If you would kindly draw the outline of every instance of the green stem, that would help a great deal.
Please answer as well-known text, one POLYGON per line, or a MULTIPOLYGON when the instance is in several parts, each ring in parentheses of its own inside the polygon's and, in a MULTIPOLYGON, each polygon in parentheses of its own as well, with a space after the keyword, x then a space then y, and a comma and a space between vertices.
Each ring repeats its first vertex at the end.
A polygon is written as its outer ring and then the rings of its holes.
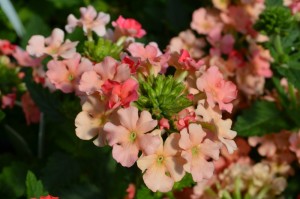
POLYGON ((293 108, 296 108, 297 106, 297 99, 296 98, 294 86, 290 83, 288 84, 288 88, 292 104, 293 108))
POLYGON ((43 156, 44 143, 45 129, 44 119, 44 115, 45 114, 41 113, 40 118, 39 130, 38 135, 38 158, 40 158, 40 160, 43 156))
POLYGON ((116 44, 118 46, 124 45, 123 44, 126 40, 127 37, 125 36, 120 37, 117 41, 116 44))
POLYGON ((188 71, 183 71, 179 72, 178 76, 176 73, 175 78, 175 79, 177 83, 184 81, 184 80, 187 76, 188 75, 188 71))
POLYGON ((269 191, 269 187, 267 186, 268 187, 264 187, 258 194, 256 198, 258 199, 262 199, 265 198, 266 193, 269 191))
POLYGON ((225 199, 232 199, 232 198, 228 191, 225 190, 222 195, 222 198, 225 199))
POLYGON ((281 39, 279 35, 276 35, 275 38, 275 43, 274 44, 276 49, 279 54, 279 55, 283 55, 284 54, 281 42, 281 39))
POLYGON ((32 156, 32 153, 27 143, 23 137, 14 129, 10 126, 6 124, 4 124, 4 127, 6 130, 7 131, 13 136, 14 136, 19 143, 20 147, 21 145, 23 150, 24 148, 24 152, 30 156, 32 156))

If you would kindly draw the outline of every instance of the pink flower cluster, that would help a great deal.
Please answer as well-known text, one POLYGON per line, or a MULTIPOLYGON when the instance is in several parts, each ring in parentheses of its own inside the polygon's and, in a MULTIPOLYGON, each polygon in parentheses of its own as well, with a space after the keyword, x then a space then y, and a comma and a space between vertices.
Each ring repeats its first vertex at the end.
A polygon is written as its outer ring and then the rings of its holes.
POLYGON ((226 79, 230 79, 234 81, 238 87, 238 90, 248 98, 262 94, 266 78, 272 77, 272 72, 270 66, 273 60, 268 49, 264 49, 260 43, 269 40, 266 36, 260 34, 254 30, 253 26, 257 20, 260 13, 265 9, 264 0, 242 1, 236 1, 234 4, 229 1, 213 0, 214 8, 200 8, 194 11, 190 26, 198 35, 194 34, 191 30, 187 30, 180 33, 179 36, 172 39, 168 48, 172 52, 179 52, 182 48, 190 51, 193 59, 205 61, 206 65, 212 65, 218 67, 226 79), (209 53, 205 53, 207 48, 209 53))
POLYGON ((28 125, 32 123, 38 123, 40 118, 40 111, 31 98, 30 94, 26 90, 22 84, 22 80, 26 74, 20 71, 22 67, 31 67, 34 69, 40 66, 40 59, 35 59, 30 56, 27 52, 23 50, 18 46, 12 44, 6 40, 0 40, 0 57, 1 67, 0 65, 1 74, 12 74, 8 77, 11 79, 4 79, 7 77, 0 77, 1 80, 0 85, 0 99, 1 109, 11 109, 17 104, 21 106, 25 115, 26 121, 28 125), (21 95, 21 98, 19 99, 18 95, 21 95))
MULTIPOLYGON (((162 52, 154 41, 146 45, 135 41, 135 38, 141 38, 146 33, 135 19, 126 19, 121 16, 111 23, 115 30, 106 30, 105 26, 109 23, 109 15, 101 12, 97 14, 94 8, 90 6, 86 8, 80 8, 81 17, 77 19, 73 14, 68 17, 67 32, 72 32, 75 27, 82 27, 89 41, 94 41, 93 30, 98 37, 109 40, 123 49, 118 58, 114 58, 108 54, 100 61, 96 62, 92 61, 83 53, 75 50, 79 41, 64 41, 64 32, 58 28, 54 29, 50 37, 34 36, 30 39, 27 48, 28 53, 36 57, 44 57, 49 56, 53 58, 47 64, 46 77, 55 88, 65 93, 73 92, 81 99, 82 109, 75 119, 76 135, 82 140, 92 140, 95 145, 100 146, 108 145, 112 147, 112 157, 124 167, 130 167, 136 163, 142 171, 145 184, 153 191, 167 192, 172 189, 174 182, 180 181, 187 172, 192 174, 194 181, 199 182, 209 179, 213 176, 214 170, 213 160, 218 160, 221 148, 224 145, 230 154, 237 149, 234 139, 236 132, 231 129, 232 123, 231 119, 223 119, 222 111, 231 113, 233 109, 233 101, 237 96, 237 89, 234 83, 225 79, 218 67, 207 65, 204 60, 195 60, 186 49, 175 53, 169 50, 162 52), (139 90, 141 84, 149 78, 164 77, 169 66, 173 66, 177 69, 171 80, 185 87, 182 94, 190 103, 190 107, 186 107, 169 117, 169 109, 152 110, 146 107, 138 107, 135 102, 146 97, 139 90)), ((211 36, 211 41, 214 46, 216 54, 227 53, 231 51, 226 45, 233 45, 234 41, 233 36, 227 35, 223 36, 219 32, 211 36), (215 40, 222 39, 221 43, 215 40), (221 51, 218 46, 222 46, 221 51)), ((172 96, 164 96, 168 99, 172 96)), ((150 91, 149 95, 154 95, 150 91)))

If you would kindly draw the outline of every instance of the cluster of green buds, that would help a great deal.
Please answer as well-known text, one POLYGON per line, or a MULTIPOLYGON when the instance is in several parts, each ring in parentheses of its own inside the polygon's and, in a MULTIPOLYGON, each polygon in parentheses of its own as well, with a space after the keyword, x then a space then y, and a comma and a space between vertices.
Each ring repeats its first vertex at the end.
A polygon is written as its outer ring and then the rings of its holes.
POLYGON ((272 35, 284 35, 288 34, 288 29, 293 25, 294 19, 289 9, 282 6, 274 6, 272 7, 268 7, 259 17, 259 19, 254 26, 255 29, 269 36, 272 35))
POLYGON ((173 76, 157 75, 156 77, 150 76, 146 78, 139 76, 139 99, 134 104, 141 110, 147 110, 152 114, 155 119, 159 119, 164 118, 169 119, 176 114, 182 110, 192 105, 192 102, 188 99, 187 94, 186 86, 181 82, 176 81, 173 76))
POLYGON ((109 40, 107 40, 103 38, 98 38, 98 40, 97 42, 93 40, 86 41, 84 44, 84 52, 83 52, 86 57, 92 61, 97 62, 101 62, 106 56, 110 56, 116 59, 119 59, 121 51, 123 50, 123 46, 121 45, 116 44, 109 40))

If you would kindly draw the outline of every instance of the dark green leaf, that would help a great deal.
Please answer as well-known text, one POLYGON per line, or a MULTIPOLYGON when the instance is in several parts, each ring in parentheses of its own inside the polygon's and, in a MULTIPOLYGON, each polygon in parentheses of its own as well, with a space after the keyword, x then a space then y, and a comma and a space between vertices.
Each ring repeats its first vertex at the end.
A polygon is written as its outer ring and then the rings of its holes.
POLYGON ((1 197, 5 198, 4 196, 8 196, 6 198, 17 198, 24 195, 25 191, 24 181, 25 181, 26 174, 26 170, 22 163, 13 163, 12 165, 8 167, 4 167, 0 175, 0 191, 1 197))
POLYGON ((289 128, 288 123, 284 120, 284 116, 282 112, 277 108, 275 103, 266 101, 257 101, 248 109, 243 111, 241 115, 237 118, 237 122, 235 123, 234 128, 240 136, 261 136, 270 133, 279 132, 280 130, 289 128))
POLYGON ((277 66, 276 68, 279 73, 287 78, 296 88, 300 89, 300 63, 298 62, 289 62, 288 64, 281 66, 277 66))
POLYGON ((175 183, 173 189, 173 190, 177 190, 181 191, 183 189, 187 187, 190 187, 194 185, 196 183, 193 180, 192 175, 188 173, 188 174, 185 175, 181 181, 175 183))
POLYGON ((42 196, 48 195, 48 194, 44 189, 42 182, 39 180, 37 180, 36 176, 30 171, 27 172, 26 182, 27 194, 27 198, 29 199, 35 197, 33 198, 38 198, 42 196))

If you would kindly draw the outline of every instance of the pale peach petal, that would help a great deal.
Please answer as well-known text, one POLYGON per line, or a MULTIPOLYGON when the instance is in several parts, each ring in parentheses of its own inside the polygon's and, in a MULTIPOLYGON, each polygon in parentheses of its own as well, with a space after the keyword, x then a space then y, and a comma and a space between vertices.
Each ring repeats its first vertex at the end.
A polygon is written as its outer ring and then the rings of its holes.
POLYGON ((153 155, 142 155, 137 161, 137 165, 142 171, 142 173, 144 173, 146 169, 150 168, 151 167, 155 164, 157 156, 156 154, 151 154, 153 155))
POLYGON ((154 154, 158 149, 161 144, 162 141, 158 134, 157 136, 150 134, 142 134, 138 139, 139 145, 141 149, 144 153, 144 154, 149 155, 154 154))
POLYGON ((82 110, 88 112, 93 115, 100 114, 104 113, 105 111, 105 104, 102 100, 101 102, 101 97, 98 95, 89 95, 85 100, 85 101, 82 106, 82 110))
POLYGON ((97 135, 98 135, 99 130, 99 126, 91 117, 88 112, 84 111, 81 111, 77 116, 75 120, 76 132, 77 137, 84 140, 89 140, 93 138, 97 135))
POLYGON ((39 57, 43 55, 45 51, 45 38, 43 36, 39 35, 33 35, 28 42, 26 49, 29 54, 34 56, 39 57))
POLYGON ((114 80, 118 82, 123 82, 128 79, 130 78, 130 69, 128 65, 126 64, 120 64, 119 66, 118 64, 117 70, 115 75, 114 80))
POLYGON ((189 135, 187 131, 187 128, 185 128, 181 130, 180 133, 181 137, 179 141, 179 145, 182 149, 186 150, 190 149, 192 145, 189 135))
POLYGON ((191 173, 194 181, 197 182, 201 182, 204 178, 207 179, 211 178, 213 176, 214 166, 212 162, 209 162, 202 157, 200 156, 199 155, 197 159, 193 159, 191 166, 191 173))
POLYGON ((148 188, 154 192, 158 191, 163 192, 167 192, 171 190, 173 186, 174 182, 174 180, 170 177, 165 174, 166 170, 165 171, 165 167, 161 166, 162 167, 157 166, 153 166, 148 169, 147 170, 143 176, 144 181, 148 188))
POLYGON ((135 107, 130 106, 130 107, 123 109, 118 110, 118 114, 120 119, 120 123, 129 130, 133 130, 132 131, 136 130, 136 127, 138 119, 138 109, 135 107))
POLYGON ((147 111, 142 111, 140 115, 140 117, 137 122, 137 125, 136 130, 141 133, 145 133, 150 131, 154 129, 157 125, 157 120, 153 120, 152 117, 152 115, 147 111))
POLYGON ((166 156, 172 156, 176 155, 179 151, 180 149, 179 145, 180 135, 179 133, 171 133, 173 134, 169 135, 165 142, 164 147, 164 152, 166 156))
POLYGON ((135 163, 138 158, 138 151, 139 151, 136 145, 134 144, 126 143, 128 144, 120 145, 116 145, 118 144, 113 145, 113 149, 112 154, 114 159, 123 166, 126 167, 130 167, 135 163))
POLYGON ((114 58, 108 56, 104 58, 104 60, 100 63, 99 63, 94 66, 94 71, 99 74, 100 74, 103 80, 107 80, 108 79, 112 80, 114 77, 118 63, 114 58))
POLYGON ((208 139, 205 139, 203 143, 200 146, 201 152, 207 156, 213 158, 215 160, 219 159, 220 150, 222 145, 220 143, 216 143, 208 139))
POLYGON ((165 163, 166 167, 174 181, 177 182, 179 181, 184 177, 185 173, 183 166, 186 162, 182 157, 178 156, 173 156, 175 157, 170 157, 166 158, 166 162, 165 163))
POLYGON ((99 75, 94 71, 88 71, 83 73, 79 84, 79 90, 88 94, 95 93, 93 92, 99 91, 97 92, 101 91, 101 86, 103 85, 103 81, 99 75))
POLYGON ((67 23, 68 22, 66 26, 65 25, 65 30, 69 33, 73 32, 75 28, 78 24, 78 19, 72 14, 70 14, 67 19, 67 23))
POLYGON ((118 144, 116 143, 120 143, 124 142, 127 143, 129 140, 130 133, 127 129, 122 126, 117 126, 113 124, 110 122, 109 122, 105 124, 103 129, 107 132, 107 136, 108 144, 111 146, 118 144))
POLYGON ((207 134, 203 131, 202 126, 194 123, 193 123, 191 124, 190 124, 188 128, 189 128, 189 133, 190 139, 192 143, 192 145, 196 145, 200 144, 203 140, 203 139, 206 135, 207 134))

